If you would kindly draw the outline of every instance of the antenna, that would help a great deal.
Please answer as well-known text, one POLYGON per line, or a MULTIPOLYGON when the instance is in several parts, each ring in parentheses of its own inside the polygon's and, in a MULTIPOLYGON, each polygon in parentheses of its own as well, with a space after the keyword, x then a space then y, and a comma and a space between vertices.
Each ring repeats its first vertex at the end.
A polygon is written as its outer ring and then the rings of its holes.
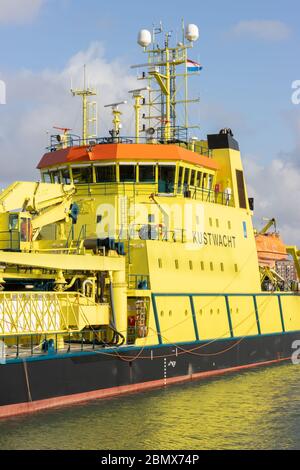
POLYGON ((199 37, 199 28, 194 24, 187 24, 186 27, 183 19, 182 21, 182 41, 178 41, 178 36, 172 39, 172 31, 167 30, 161 39, 162 45, 156 45, 156 36, 163 32, 162 23, 158 29, 153 26, 152 39, 152 47, 150 48, 145 44, 149 42, 149 30, 143 30, 144 37, 140 30, 141 39, 146 39, 143 41, 144 51, 148 57, 148 63, 133 66, 133 68, 146 68, 147 72, 142 74, 139 80, 148 80, 148 100, 147 104, 148 112, 143 118, 150 120, 147 127, 156 129, 161 140, 165 141, 182 140, 188 141, 188 130, 199 126, 190 126, 188 116, 188 105, 192 103, 198 103, 200 99, 189 99, 188 88, 188 78, 192 75, 198 75, 201 69, 201 65, 189 59, 188 54, 199 37), (183 108, 184 114, 184 123, 180 127, 178 121, 178 108, 183 108), (176 38, 176 45, 172 44, 176 38))
POLYGON ((113 120, 114 129, 110 132, 113 138, 119 136, 122 126, 120 116, 121 118, 122 113, 119 109, 119 105, 127 104, 127 101, 123 101, 119 102, 110 104, 103 106, 106 108, 112 108, 113 120))
POLYGON ((140 125, 140 110, 142 106, 141 101, 144 98, 142 94, 143 91, 150 91, 150 87, 146 87, 142 88, 129 91, 130 94, 132 94, 135 101, 134 107, 135 111, 135 131, 136 143, 139 143, 140 125))
POLYGON ((97 92, 86 85, 86 65, 84 65, 83 69, 83 79, 84 85, 83 89, 73 89, 71 86, 71 92, 73 96, 80 96, 82 99, 82 136, 83 144, 85 145, 88 139, 97 137, 97 102, 89 102, 88 98, 92 96, 97 96, 97 92), (92 123, 94 126, 94 133, 90 129, 92 123))
POLYGON ((53 129, 58 130, 62 132, 62 134, 58 134, 56 137, 57 142, 60 144, 61 148, 67 148, 70 141, 70 135, 69 133, 72 129, 64 127, 54 126, 53 125, 53 129))
POLYGON ((113 108, 119 108, 117 107, 123 104, 127 104, 127 101, 122 101, 120 102, 110 104, 103 106, 106 108, 110 107, 113 108))

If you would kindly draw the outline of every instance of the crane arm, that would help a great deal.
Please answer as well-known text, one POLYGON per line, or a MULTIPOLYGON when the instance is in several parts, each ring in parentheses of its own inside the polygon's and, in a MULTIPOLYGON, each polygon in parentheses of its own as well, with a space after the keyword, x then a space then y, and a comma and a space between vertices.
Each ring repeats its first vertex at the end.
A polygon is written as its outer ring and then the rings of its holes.
POLYGON ((75 187, 72 185, 67 185, 27 182, 15 182, 0 194, 0 213, 4 213, 16 210, 21 209, 30 213, 34 213, 38 214, 42 211, 49 208, 62 203, 67 199, 71 198, 75 191, 75 187))
POLYGON ((295 266, 299 282, 300 280, 300 250, 295 246, 287 246, 287 253, 292 256, 295 266))
POLYGON ((269 220, 267 224, 263 227, 261 231, 259 231, 259 235, 265 235, 273 225, 275 229, 275 233, 276 231, 276 220, 277 219, 273 218, 269 220))

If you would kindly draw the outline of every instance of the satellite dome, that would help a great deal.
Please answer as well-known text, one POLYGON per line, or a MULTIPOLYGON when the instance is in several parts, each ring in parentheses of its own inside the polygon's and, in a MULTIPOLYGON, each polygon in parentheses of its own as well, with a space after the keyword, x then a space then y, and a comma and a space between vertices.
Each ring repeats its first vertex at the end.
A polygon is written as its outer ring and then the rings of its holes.
POLYGON ((143 47, 147 47, 151 44, 152 40, 152 37, 150 31, 143 29, 139 31, 138 36, 138 44, 143 47))
POLYGON ((186 27, 186 29, 185 36, 188 41, 193 42, 198 40, 199 38, 199 28, 194 24, 188 24, 186 27))

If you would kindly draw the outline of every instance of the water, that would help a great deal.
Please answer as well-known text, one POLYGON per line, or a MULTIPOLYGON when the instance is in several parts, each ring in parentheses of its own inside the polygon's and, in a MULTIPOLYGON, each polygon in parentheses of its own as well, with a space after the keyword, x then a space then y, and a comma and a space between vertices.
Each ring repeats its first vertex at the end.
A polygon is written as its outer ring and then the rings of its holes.
POLYGON ((174 450, 189 449, 300 449, 300 366, 285 365, 259 369, 215 379, 172 387, 113 399, 96 401, 81 405, 48 411, 32 415, 0 421, 0 449, 70 449, 123 450, 127 449, 158 450, 170 449, 174 450))

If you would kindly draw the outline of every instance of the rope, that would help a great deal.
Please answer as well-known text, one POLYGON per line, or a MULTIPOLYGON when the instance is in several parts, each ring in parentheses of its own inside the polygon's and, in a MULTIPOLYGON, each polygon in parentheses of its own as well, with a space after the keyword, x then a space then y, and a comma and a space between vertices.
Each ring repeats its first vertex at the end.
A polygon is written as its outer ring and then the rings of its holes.
POLYGON ((27 388, 28 400, 30 402, 32 402, 32 397, 30 387, 28 372, 26 359, 23 359, 23 364, 25 376, 26 384, 27 388))
MULTIPOLYGON (((179 345, 175 343, 170 342, 166 337, 161 334, 162 338, 168 342, 167 346, 171 346, 176 347, 180 351, 177 356, 188 354, 197 356, 202 357, 208 357, 220 355, 225 353, 233 349, 238 346, 247 338, 249 333, 252 329, 254 325, 257 325, 257 319, 251 325, 244 336, 238 340, 231 346, 223 350, 216 353, 206 353, 200 354, 195 352, 217 342, 226 336, 228 332, 217 338, 188 350, 183 348, 179 345)), ((146 342, 145 342, 138 354, 134 357, 123 356, 116 351, 115 353, 108 353, 101 351, 97 351, 97 353, 115 357, 117 355, 122 361, 127 362, 133 362, 139 358, 144 359, 159 359, 171 357, 174 357, 174 353, 164 355, 152 356, 145 356, 141 357, 141 355, 144 350, 146 346, 146 342)), ((252 312, 238 324, 235 326, 237 327, 243 324, 254 313, 252 312)), ((156 331, 151 328, 151 330, 157 334, 156 331)), ((264 300, 264 304, 266 303, 268 299, 264 300)), ((230 338, 227 339, 230 340, 230 338)))

